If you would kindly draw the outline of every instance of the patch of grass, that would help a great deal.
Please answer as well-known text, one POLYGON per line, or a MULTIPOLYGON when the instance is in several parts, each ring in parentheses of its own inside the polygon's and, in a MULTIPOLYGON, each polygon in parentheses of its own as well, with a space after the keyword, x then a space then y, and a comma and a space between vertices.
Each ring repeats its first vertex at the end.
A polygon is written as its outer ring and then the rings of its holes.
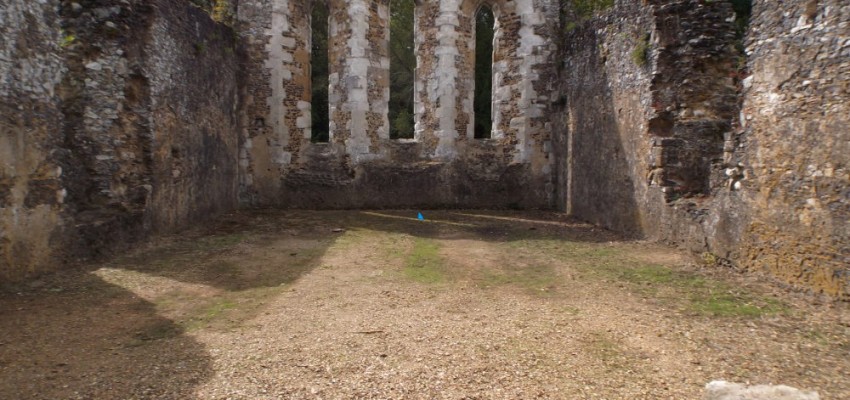
POLYGON ((439 254, 439 244, 433 240, 422 238, 416 238, 412 249, 406 260, 403 270, 404 275, 413 280, 421 283, 432 284, 443 282, 446 278, 445 273, 445 267, 442 259, 439 254))
POLYGON ((233 17, 229 0, 216 0, 212 10, 212 18, 217 22, 229 24, 232 22, 233 17))
POLYGON ((566 314, 573 315, 577 315, 582 312, 581 311, 578 307, 570 306, 563 306, 561 309, 562 312, 566 314))
POLYGON ((626 268, 622 268, 617 271, 617 279, 640 285, 668 285, 674 287, 686 289, 701 288, 705 287, 709 283, 703 278, 694 274, 676 271, 666 266, 650 264, 626 268))
POLYGON ((573 6, 578 17, 584 20, 589 18, 598 12, 610 9, 614 6, 614 0, 572 0, 573 6))
POLYGON ((532 252, 536 255, 541 254, 547 254, 566 261, 576 259, 583 259, 587 256, 597 257, 598 256, 605 256, 613 251, 597 245, 587 244, 560 239, 540 238, 536 238, 534 233, 524 232, 515 235, 515 238, 509 243, 509 247, 519 250, 532 252))
POLYGON ((617 343, 601 334, 596 334, 591 342, 592 347, 595 353, 603 359, 610 359, 616 357, 619 353, 619 347, 617 343))
POLYGON ((802 334, 804 338, 817 343, 819 345, 823 346, 827 346, 831 343, 827 334, 817 329, 812 329, 802 334))
POLYGON ((133 339, 128 344, 128 346, 133 347, 140 346, 153 341, 172 338, 180 335, 184 332, 180 327, 169 320, 162 321, 157 321, 149 325, 138 331, 133 335, 133 339))
MULTIPOLYGON (((774 299, 752 294, 736 292, 727 284, 692 272, 678 271, 667 266, 636 262, 624 253, 624 249, 607 245, 576 243, 554 240, 520 240, 513 244, 519 250, 548 254, 558 261, 569 265, 579 272, 578 277, 607 280, 627 284, 630 290, 667 302, 680 305, 684 309, 702 315, 718 317, 735 317, 750 318, 787 312, 788 306, 774 299)), ((494 284, 511 278, 503 276, 487 277, 494 284)))
POLYGON ((646 66, 648 64, 649 58, 650 42, 649 44, 650 34, 644 34, 637 42, 631 53, 632 60, 637 66, 642 67, 646 66))
POLYGON ((200 56, 204 54, 206 51, 206 43, 194 43, 193 46, 194 51, 196 56, 200 56))
POLYGON ((594 357, 600 361, 610 370, 624 369, 628 367, 629 363, 624 350, 620 344, 608 334, 603 332, 595 332, 590 334, 590 337, 584 340, 586 350, 591 353, 594 357))
POLYGON ((234 234, 205 237, 195 241, 195 250, 214 250, 227 247, 231 247, 240 243, 246 239, 246 235, 241 233, 236 233, 234 234))
POLYGON ((593 247, 585 249, 583 256, 584 255, 598 259, 618 258, 622 256, 622 250, 617 248, 609 247, 593 247))
POLYGON ((200 310, 191 317, 180 322, 187 330, 191 331, 199 329, 211 324, 221 317, 226 311, 236 308, 237 304, 234 300, 224 297, 218 297, 215 300, 200 308, 200 310))
POLYGON ((703 292, 692 293, 690 299, 690 303, 688 309, 703 315, 719 317, 747 317, 751 318, 787 312, 789 307, 778 300, 743 294, 728 291, 720 293, 707 292, 703 292))
POLYGON ((597 14, 610 9, 614 6, 615 0, 560 0, 560 18, 563 25, 563 31, 567 33, 571 32, 581 24, 589 20, 597 14))
POLYGON ((675 278, 672 270, 658 265, 643 265, 635 268, 623 270, 621 276, 625 279, 629 281, 641 283, 671 283, 675 278))
POLYGON ((209 255, 207 253, 232 247, 244 241, 248 236, 241 233, 227 235, 209 236, 191 240, 182 240, 178 239, 172 242, 132 254, 119 257, 114 260, 115 264, 132 264, 140 266, 140 270, 147 270, 156 271, 183 265, 197 261, 209 255))
POLYGON ((730 286, 719 281, 706 278, 693 273, 678 271, 659 265, 637 265, 639 266, 622 268, 617 275, 618 280, 628 282, 637 287, 639 291, 652 294, 669 300, 678 301, 687 300, 684 308, 692 312, 703 315, 719 317, 756 317, 786 312, 788 309, 786 305, 774 299, 736 291, 730 286))
POLYGON ((76 36, 72 34, 66 34, 68 35, 64 35, 61 41, 60 46, 64 48, 64 47, 68 47, 72 45, 76 40, 76 36))
POLYGON ((557 275, 553 267, 549 265, 538 264, 530 266, 508 269, 504 268, 497 271, 493 270, 484 272, 478 280, 480 285, 484 287, 489 287, 511 285, 525 289, 532 293, 541 295, 550 293, 554 287, 557 280, 557 275))
POLYGON ((214 260, 203 268, 205 273, 210 275, 211 277, 222 278, 226 277, 232 279, 237 278, 240 274, 240 268, 235 263, 224 260, 214 260))
POLYGON ((211 319, 216 317, 225 311, 234 308, 236 305, 236 303, 228 299, 223 299, 215 303, 208 307, 203 314, 203 318, 207 319, 211 319))

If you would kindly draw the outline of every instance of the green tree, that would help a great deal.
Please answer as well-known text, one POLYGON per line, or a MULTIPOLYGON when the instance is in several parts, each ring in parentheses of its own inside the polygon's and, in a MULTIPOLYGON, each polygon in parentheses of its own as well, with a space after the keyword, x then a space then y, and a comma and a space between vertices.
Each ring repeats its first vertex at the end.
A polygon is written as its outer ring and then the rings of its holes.
POLYGON ((390 137, 395 139, 400 138, 412 138, 414 134, 413 107, 413 98, 414 90, 413 86, 416 61, 414 53, 414 9, 415 5, 413 0, 390 0, 390 38, 389 45, 390 69, 390 99, 388 116, 390 123, 390 137))
POLYGON ((321 1, 315 1, 311 14, 311 32, 312 36, 311 59, 311 113, 312 117, 311 142, 325 142, 329 141, 328 76, 329 72, 328 47, 328 24, 329 12, 326 4, 321 1))
POLYGON ((495 20, 492 11, 485 6, 480 8, 476 14, 475 39, 475 83, 473 107, 475 116, 474 133, 474 138, 490 138, 492 129, 492 117, 491 113, 492 101, 492 67, 494 27, 495 20))

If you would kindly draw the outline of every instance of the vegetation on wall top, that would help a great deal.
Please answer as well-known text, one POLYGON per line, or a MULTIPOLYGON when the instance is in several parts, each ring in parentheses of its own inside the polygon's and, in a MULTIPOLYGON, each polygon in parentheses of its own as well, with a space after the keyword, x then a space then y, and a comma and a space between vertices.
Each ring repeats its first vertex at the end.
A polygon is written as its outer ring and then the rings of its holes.
POLYGON ((234 17, 234 11, 230 0, 190 0, 191 3, 209 13, 212 19, 220 23, 231 25, 234 17))
POLYGON ((614 0, 560 0, 560 6, 561 20, 564 26, 564 30, 568 32, 574 29, 581 23, 589 19, 598 13, 609 9, 614 6, 614 0))

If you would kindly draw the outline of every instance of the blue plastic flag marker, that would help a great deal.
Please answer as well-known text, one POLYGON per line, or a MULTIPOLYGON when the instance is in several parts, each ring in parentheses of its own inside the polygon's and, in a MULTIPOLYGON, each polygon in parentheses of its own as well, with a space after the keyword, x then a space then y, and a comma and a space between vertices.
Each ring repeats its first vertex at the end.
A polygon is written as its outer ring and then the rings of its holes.
POLYGON ((418 220, 423 221, 424 221, 424 217, 421 212, 419 212, 417 218, 418 220))

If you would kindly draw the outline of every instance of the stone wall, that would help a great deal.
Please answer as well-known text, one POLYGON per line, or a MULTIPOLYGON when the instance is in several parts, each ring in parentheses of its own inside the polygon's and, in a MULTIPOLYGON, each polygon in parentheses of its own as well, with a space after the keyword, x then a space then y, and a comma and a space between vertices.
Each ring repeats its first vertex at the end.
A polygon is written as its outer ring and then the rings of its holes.
POLYGON ((173 230, 237 207, 238 158, 241 103, 240 99, 242 50, 232 29, 211 22, 207 16, 194 7, 172 5, 176 2, 163 0, 156 16, 149 30, 149 40, 145 43, 144 72, 150 87, 150 130, 153 141, 151 147, 152 165, 151 172, 152 196, 146 208, 155 230, 173 230))
POLYGON ((848 157, 847 115, 848 93, 848 8, 837 1, 787 1, 780 6, 757 0, 746 39, 746 58, 736 50, 732 9, 726 2, 681 1, 624 1, 567 34, 563 56, 563 110, 558 117, 566 128, 556 131, 560 205, 578 217, 639 236, 670 242, 692 250, 706 261, 764 272, 795 286, 846 298, 850 284, 848 269, 848 157))
POLYGON ((789 0, 777 2, 756 1, 747 42, 748 67, 751 74, 746 80, 741 118, 743 132, 737 140, 739 148, 736 154, 742 166, 729 173, 738 178, 752 216, 743 234, 740 264, 749 269, 766 271, 785 281, 850 299, 850 129, 850 4, 841 0, 789 0))
POLYGON ((123 247, 152 231, 174 230, 197 218, 236 207, 238 132, 238 47, 232 31, 211 21, 207 14, 188 3, 165 1, 97 1, 81 3, 12 1, 2 7, 15 15, 3 21, 3 29, 13 33, 11 47, 32 49, 31 62, 21 62, 30 56, 12 53, 8 64, 0 64, 4 91, 2 100, 4 127, 0 149, 3 155, 3 199, 1 279, 16 279, 123 247), (39 105, 10 112, 5 110, 37 97, 39 105))
POLYGON ((496 38, 494 57, 494 119, 493 140, 473 140, 474 31, 473 16, 481 2, 447 0, 418 3, 415 17, 417 67, 414 100, 415 140, 390 140, 387 117, 389 95, 388 2, 330 1, 330 97, 330 143, 311 143, 309 60, 309 2, 302 0, 262 0, 239 3, 238 27, 249 48, 250 63, 247 119, 254 122, 245 131, 240 157, 242 201, 245 205, 324 208, 351 207, 406 207, 428 205, 435 207, 550 207, 554 200, 548 96, 554 82, 554 56, 557 45, 544 39, 557 30, 557 7, 548 1, 495 2, 496 38))
POLYGON ((60 33, 60 21, 56 12, 57 1, 0 0, 0 101, 0 281, 10 277, 17 278, 43 268, 52 261, 56 236, 62 232, 62 214, 66 193, 62 184, 63 171, 57 159, 56 149, 63 144, 61 126, 63 119, 59 97, 59 87, 65 70, 60 53, 63 38, 60 33))
POLYGON ((850 299, 850 136, 850 7, 840 0, 756 0, 746 38, 736 38, 732 6, 726 1, 680 0, 621 0, 589 17, 571 11, 571 4, 544 0, 488 0, 496 18, 493 61, 493 127, 491 139, 474 139, 474 14, 485 2, 473 0, 432 0, 417 3, 415 17, 414 140, 389 140, 387 115, 389 96, 389 1, 331 0, 329 21, 310 21, 312 0, 244 0, 215 8, 210 1, 130 0, 0 0, 0 279, 16 279, 118 248, 153 231, 177 229, 206 215, 243 206, 324 208, 455 207, 561 208, 578 217, 629 234, 677 244, 717 264, 767 273, 793 286, 850 299), (329 23, 329 143, 311 143, 310 36, 312 23, 329 23), (192 3, 205 5, 236 30, 215 22, 192 3))
POLYGON ((556 101, 557 110, 561 113, 562 122, 555 126, 559 180, 558 202, 568 213, 619 231, 637 234, 643 233, 642 215, 637 204, 640 191, 646 192, 646 160, 634 155, 646 153, 651 139, 646 133, 646 121, 651 111, 650 95, 651 73, 649 65, 638 65, 630 54, 652 30, 653 20, 650 11, 633 2, 620 4, 616 8, 567 32, 563 50, 561 98, 556 101))

